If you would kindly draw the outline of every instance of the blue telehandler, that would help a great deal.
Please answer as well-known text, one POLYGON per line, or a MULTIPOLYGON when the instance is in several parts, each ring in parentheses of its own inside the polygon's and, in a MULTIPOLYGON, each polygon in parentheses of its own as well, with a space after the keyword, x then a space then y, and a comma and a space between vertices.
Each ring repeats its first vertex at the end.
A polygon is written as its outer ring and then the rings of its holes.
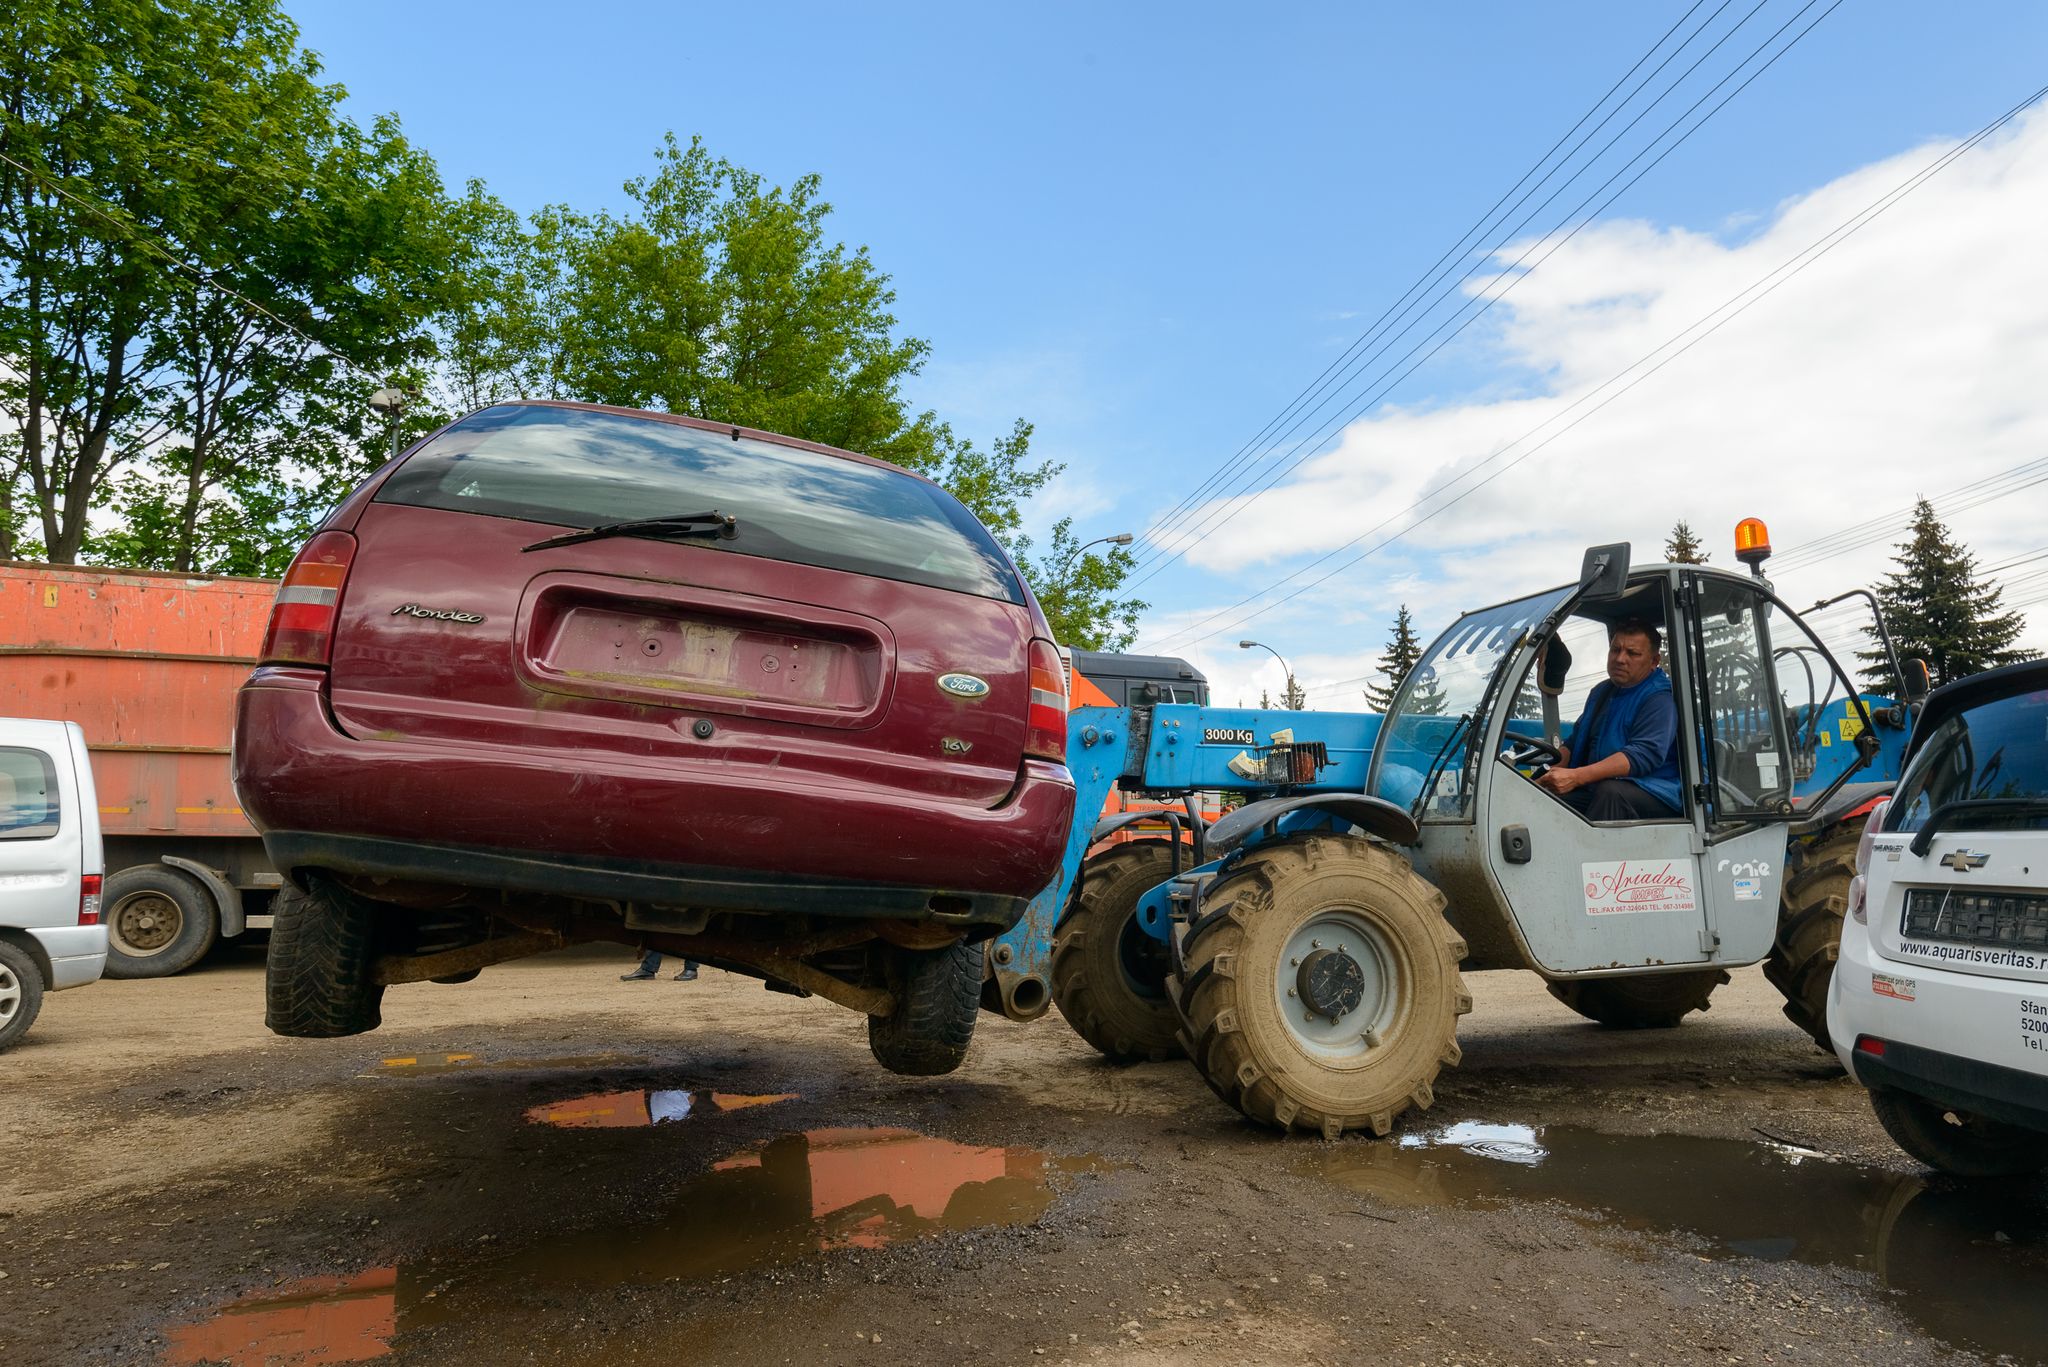
POLYGON ((1216 1093, 1250 1118, 1287 1130, 1385 1133, 1408 1107, 1428 1107, 1439 1069, 1458 1063, 1457 1019, 1472 1008, 1464 971, 1533 968, 1573 1011, 1613 1027, 1668 1026, 1703 1008, 1730 968, 1764 961, 1795 1022, 1817 1036, 1843 908, 1835 867, 1898 764, 1912 705, 1859 693, 1828 649, 1761 575, 1769 544, 1760 524, 1738 551, 1749 575, 1696 565, 1631 566, 1627 543, 1589 548, 1577 582, 1464 614, 1428 648, 1383 715, 1225 708, 1189 703, 1076 707, 1070 715, 1068 760, 1080 790, 1065 864, 1015 928, 987 945, 983 1005, 1018 1020, 1057 1008, 1082 1037, 1113 1061, 1189 1057, 1216 1093), (1662 820, 1591 822, 1535 781, 1570 743, 1572 719, 1605 673, 1608 629, 1626 620, 1658 628, 1679 714, 1682 811, 1662 820), (1155 800, 1152 808, 1093 819, 1116 788, 1155 800), (1242 803, 1210 823, 1197 800, 1220 792, 1242 803), (1108 843, 1133 823, 1158 829, 1158 837, 1108 843))

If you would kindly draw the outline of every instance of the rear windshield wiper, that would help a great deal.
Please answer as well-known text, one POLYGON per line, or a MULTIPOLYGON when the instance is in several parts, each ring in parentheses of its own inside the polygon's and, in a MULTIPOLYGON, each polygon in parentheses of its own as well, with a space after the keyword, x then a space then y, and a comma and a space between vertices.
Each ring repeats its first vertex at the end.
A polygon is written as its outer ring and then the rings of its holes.
POLYGON ((1953 819, 1970 815, 1992 815, 2014 818, 2023 818, 2048 816, 2048 798, 2025 797, 1956 800, 1942 804, 1932 811, 1911 842, 1910 850, 1917 857, 1924 857, 1937 830, 1953 819))
POLYGON ((523 547, 524 552, 592 541, 617 536, 644 536, 661 538, 714 536, 729 540, 737 536, 736 517, 714 511, 630 520, 604 524, 548 538, 523 547))

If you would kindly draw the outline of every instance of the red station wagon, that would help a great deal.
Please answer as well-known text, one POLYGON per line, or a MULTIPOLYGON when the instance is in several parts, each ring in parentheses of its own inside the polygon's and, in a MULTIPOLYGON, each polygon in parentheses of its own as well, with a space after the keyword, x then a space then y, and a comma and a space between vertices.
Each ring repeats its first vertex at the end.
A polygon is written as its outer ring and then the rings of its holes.
POLYGON ((682 955, 867 1012, 874 1054, 896 1072, 941 1073, 958 1065, 971 1034, 981 978, 979 942, 1010 927, 1055 873, 1072 812, 1063 673, 1044 615, 1006 554, 965 508, 934 484, 881 461, 779 436, 675 416, 576 404, 525 402, 488 407, 441 430, 357 488, 302 550, 281 586, 259 667, 239 692, 233 756, 236 790, 288 885, 277 900, 267 980, 267 1024, 279 1034, 325 1038, 375 1029, 386 984, 472 979, 483 966, 579 940, 608 940, 682 955))

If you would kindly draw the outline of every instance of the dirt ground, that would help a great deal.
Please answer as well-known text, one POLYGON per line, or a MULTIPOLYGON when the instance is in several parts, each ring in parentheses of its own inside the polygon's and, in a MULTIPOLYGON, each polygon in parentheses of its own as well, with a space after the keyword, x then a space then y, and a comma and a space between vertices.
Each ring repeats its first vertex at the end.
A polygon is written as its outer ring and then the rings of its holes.
POLYGON ((1980 1192, 1928 1180, 1883 1136, 1859 1090, 1785 1022, 1759 973, 1739 973, 1707 1013, 1670 1032, 1612 1032, 1578 1020, 1525 974, 1474 975, 1462 1066, 1439 1080, 1436 1105, 1384 1141, 1284 1139, 1244 1124, 1184 1064, 1105 1066, 1054 1016, 1026 1026, 984 1015, 968 1065, 948 1079, 899 1079, 871 1064, 857 1016, 709 970, 696 982, 619 983, 630 953, 585 949, 488 970, 475 983, 391 989, 381 1031, 338 1042, 279 1040, 263 1030, 260 954, 234 950, 176 980, 104 983, 50 997, 37 1027, 0 1065, 0 1363, 407 1362, 1054 1363, 1928 1363, 2048 1356, 2048 1199, 2038 1184, 1980 1192))

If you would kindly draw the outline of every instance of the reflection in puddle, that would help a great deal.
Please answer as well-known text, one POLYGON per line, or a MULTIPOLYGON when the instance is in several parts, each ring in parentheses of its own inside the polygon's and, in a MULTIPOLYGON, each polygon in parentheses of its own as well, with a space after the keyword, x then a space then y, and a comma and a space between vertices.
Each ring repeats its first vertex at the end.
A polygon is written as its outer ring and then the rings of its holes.
POLYGON ((565 1128, 632 1128, 683 1120, 692 1116, 749 1109, 796 1099, 795 1093, 751 1095, 685 1090, 637 1090, 592 1094, 529 1108, 525 1113, 527 1121, 565 1128))
MULTIPOLYGON (((704 1175, 671 1191, 651 1193, 666 1211, 656 1223, 549 1236, 541 1243, 485 1261, 426 1262, 376 1270, 350 1280, 312 1279, 270 1296, 239 1300, 203 1323, 171 1331, 173 1366, 223 1359, 239 1367, 273 1363, 325 1364, 361 1361, 388 1353, 395 1331, 454 1322, 483 1323, 559 1311, 564 1293, 716 1277, 845 1248, 874 1249, 939 1233, 1033 1222, 1055 1201, 1054 1176, 1107 1170, 1103 1160, 1057 1158, 1032 1150, 966 1145, 898 1129, 822 1129, 782 1137, 726 1157, 704 1175)), ((736 1097, 742 1106, 787 1099, 736 1097)))
POLYGON ((172 1367, 188 1367, 192 1364, 224 1362, 234 1367, 265 1367, 269 1364, 320 1364, 357 1362, 387 1355, 396 1325, 397 1268, 382 1266, 348 1278, 326 1277, 307 1278, 272 1292, 237 1300, 203 1323, 172 1328, 164 1361, 172 1367))
POLYGON ((1798 1146, 1679 1136, 1612 1136, 1569 1127, 1536 1128, 1468 1122, 1386 1143, 1350 1143, 1317 1163, 1318 1170, 1345 1188, 1396 1206, 1463 1206, 1549 1199, 1604 1212, 1625 1227, 1653 1232, 1683 1230, 1707 1239, 1715 1253, 1868 1270, 1896 1296, 1896 1307, 1939 1338, 2032 1362, 2048 1358, 2048 1208, 2041 1184, 1962 1186, 1837 1162, 1798 1146))
POLYGON ((412 1076, 471 1070, 552 1070, 643 1065, 648 1061, 643 1057, 606 1054, 529 1059, 481 1060, 469 1053, 438 1053, 382 1058, 376 1068, 359 1076, 412 1076))

